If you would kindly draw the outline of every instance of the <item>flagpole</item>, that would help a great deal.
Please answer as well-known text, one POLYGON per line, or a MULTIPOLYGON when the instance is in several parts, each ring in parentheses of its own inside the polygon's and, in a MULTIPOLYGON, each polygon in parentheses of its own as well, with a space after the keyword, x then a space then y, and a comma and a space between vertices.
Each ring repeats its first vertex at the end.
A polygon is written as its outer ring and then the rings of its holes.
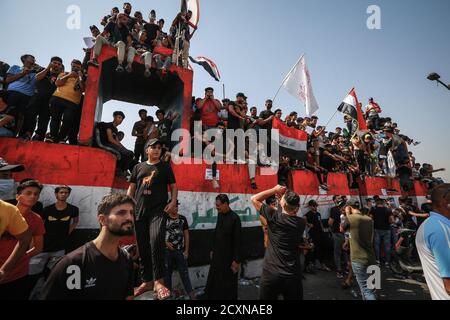
POLYGON ((280 91, 283 86, 283 85, 287 79, 291 74, 297 66, 301 60, 304 56, 306 54, 302 54, 300 58, 299 58, 297 62, 292 68, 286 76, 282 82, 275 95, 273 99, 272 98, 272 103, 274 103, 280 91))
MULTIPOLYGON (((336 111, 333 115, 329 120, 325 126, 326 128, 332 120, 339 111, 340 110, 336 110, 336 111)), ((354 90, 354 86, 350 91, 350 92, 354 90)))
POLYGON ((223 82, 223 99, 226 99, 225 90, 225 85, 223 82))
POLYGON ((327 127, 335 116, 339 111, 340 110, 336 110, 336 111, 326 124, 324 127, 327 127))

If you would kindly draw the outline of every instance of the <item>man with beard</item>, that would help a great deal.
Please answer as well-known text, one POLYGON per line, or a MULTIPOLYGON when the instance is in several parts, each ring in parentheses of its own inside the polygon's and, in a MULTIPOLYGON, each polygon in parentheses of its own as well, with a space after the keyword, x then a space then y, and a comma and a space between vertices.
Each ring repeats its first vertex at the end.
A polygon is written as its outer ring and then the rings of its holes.
POLYGON ((241 258, 241 222, 239 216, 229 208, 230 201, 227 195, 221 194, 216 197, 216 208, 218 212, 218 217, 212 245, 212 250, 210 254, 212 259, 205 291, 205 295, 208 300, 237 300, 238 296, 238 274, 241 258))
POLYGON ((133 266, 130 257, 118 247, 121 237, 133 235, 134 231, 133 219, 134 215, 135 203, 133 199, 122 194, 105 195, 98 208, 98 218, 101 228, 99 236, 95 239, 62 258, 52 271, 44 287, 42 299, 47 300, 119 300, 130 299, 133 295, 133 266))

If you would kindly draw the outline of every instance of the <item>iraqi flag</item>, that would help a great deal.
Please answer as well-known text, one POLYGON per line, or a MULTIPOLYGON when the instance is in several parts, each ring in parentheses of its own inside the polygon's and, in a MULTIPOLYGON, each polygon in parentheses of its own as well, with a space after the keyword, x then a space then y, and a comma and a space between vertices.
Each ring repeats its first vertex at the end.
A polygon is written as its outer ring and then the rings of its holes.
POLYGON ((338 108, 338 112, 339 111, 349 116, 358 122, 359 128, 357 129, 362 130, 367 130, 367 126, 360 106, 357 97, 355 89, 353 88, 338 108))
POLYGON ((308 136, 305 131, 289 127, 275 117, 272 122, 272 128, 279 130, 279 152, 280 156, 285 156, 290 158, 302 161, 306 161, 307 155, 307 144, 308 136))
POLYGON ((209 59, 205 57, 199 57, 195 58, 189 57, 190 60, 194 63, 202 66, 216 81, 220 81, 221 76, 216 64, 210 59, 209 59))

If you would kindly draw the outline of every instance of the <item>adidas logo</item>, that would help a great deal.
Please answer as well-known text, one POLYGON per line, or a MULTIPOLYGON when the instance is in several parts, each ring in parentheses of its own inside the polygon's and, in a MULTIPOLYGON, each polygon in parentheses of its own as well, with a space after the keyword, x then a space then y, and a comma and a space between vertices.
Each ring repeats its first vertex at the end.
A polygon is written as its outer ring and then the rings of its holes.
POLYGON ((96 278, 92 278, 91 276, 91 278, 86 280, 86 283, 85 288, 95 287, 96 283, 96 278))

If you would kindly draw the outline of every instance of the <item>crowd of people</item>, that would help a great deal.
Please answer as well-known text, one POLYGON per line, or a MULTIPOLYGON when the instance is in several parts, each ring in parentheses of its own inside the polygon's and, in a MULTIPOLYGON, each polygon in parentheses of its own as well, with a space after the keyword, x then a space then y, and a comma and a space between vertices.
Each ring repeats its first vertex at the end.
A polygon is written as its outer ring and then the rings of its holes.
MULTIPOLYGON (((0 298, 6 299, 131 299, 153 290, 156 299, 163 300, 173 296, 172 275, 176 266, 182 280, 186 294, 192 299, 197 299, 189 275, 187 263, 190 251, 189 228, 186 217, 179 213, 178 191, 174 174, 169 164, 162 160, 163 143, 155 138, 146 147, 147 160, 135 166, 127 194, 106 195, 98 207, 100 233, 97 238, 67 255, 65 250, 72 233, 80 222, 78 208, 67 201, 73 189, 64 185, 55 188, 55 202, 44 208, 39 199, 43 187, 37 180, 25 179, 17 187, 15 199, 0 201, 0 298), (78 266, 83 273, 82 286, 67 287, 68 280, 76 271, 73 266, 78 266)), ((408 253, 404 264, 416 260, 422 267, 433 299, 448 299, 448 252, 445 245, 445 228, 438 228, 428 219, 436 219, 448 226, 449 184, 441 184, 432 190, 420 209, 415 206, 411 198, 401 196, 398 207, 391 201, 378 196, 366 199, 365 203, 341 196, 333 196, 334 206, 329 209, 329 219, 323 219, 321 210, 316 201, 309 201, 307 207, 301 207, 299 195, 280 185, 252 196, 252 203, 260 214, 264 235, 261 239, 266 248, 260 284, 260 298, 264 300, 282 298, 289 300, 303 298, 302 282, 306 275, 334 269, 344 289, 351 287, 354 277, 360 289, 362 298, 369 300, 376 299, 375 289, 368 285, 368 268, 374 266, 397 272, 393 266, 401 258, 397 248, 404 246, 408 253), (438 272, 442 281, 430 280, 438 272), (405 230, 415 236, 406 240, 405 230)), ((229 197, 225 194, 216 196, 217 221, 211 244, 211 262, 203 300, 234 300, 238 298, 238 282, 240 266, 246 260, 242 255, 242 229, 240 217, 231 209, 229 197)), ((10 165, 1 159, 0 164, 1 179, 8 179, 14 172, 24 171, 23 165, 10 165)))
MULTIPOLYGON (((155 10, 150 10, 147 23, 139 11, 132 13, 131 3, 124 3, 122 12, 116 7, 112 9, 110 14, 103 17, 100 23, 105 29, 101 32, 94 24, 91 28, 93 47, 84 49, 86 54, 82 62, 74 58, 68 71, 60 57, 52 57, 46 69, 37 65, 34 55, 26 54, 21 57, 22 66, 0 63, 0 137, 18 137, 25 140, 45 141, 51 143, 63 143, 78 144, 78 138, 88 66, 99 67, 98 57, 105 45, 117 48, 118 72, 133 72, 133 62, 138 55, 145 66, 144 76, 149 77, 155 68, 160 76, 164 76, 172 63, 188 68, 190 41, 194 33, 189 22, 192 12, 180 12, 174 20, 168 32, 164 31, 165 19, 157 20, 155 10)), ((411 189, 413 180, 419 179, 428 183, 430 188, 443 182, 433 177, 433 173, 444 169, 435 170, 432 165, 416 163, 413 153, 408 150, 408 145, 420 143, 401 133, 397 124, 389 117, 381 117, 382 109, 371 97, 364 112, 368 130, 362 132, 358 130, 358 124, 349 116, 344 117, 345 128, 337 127, 332 131, 320 125, 318 117, 299 117, 297 111, 284 116, 281 109, 273 110, 273 101, 267 100, 263 111, 258 114, 257 106, 249 108, 245 94, 239 93, 233 101, 229 99, 216 100, 213 88, 206 88, 204 98, 194 99, 191 121, 202 121, 203 131, 213 128, 253 130, 272 129, 272 119, 276 118, 289 127, 304 131, 308 134, 307 157, 305 162, 284 157, 280 158, 279 183, 287 184, 289 170, 306 170, 316 173, 321 189, 328 190, 327 179, 329 172, 343 172, 347 174, 350 188, 357 188, 357 180, 368 176, 400 177, 402 192, 411 189)), ((125 117, 124 111, 116 112, 112 123, 98 125, 102 145, 116 151, 120 156, 117 174, 128 176, 138 162, 145 159, 144 147, 146 142, 155 138, 161 139, 167 151, 171 149, 171 136, 174 121, 178 115, 164 114, 163 109, 157 112, 158 122, 146 115, 146 110, 140 110, 139 115, 141 120, 133 126, 132 134, 136 139, 134 153, 127 149, 120 143, 125 133, 120 134, 117 129, 125 117)), ((251 187, 256 190, 254 168, 249 168, 251 187)), ((200 137, 206 149, 212 141, 200 137)), ((213 178, 214 185, 218 188, 218 182, 213 178)), ((389 189, 394 189, 389 178, 389 189)))
MULTIPOLYGON (((258 114, 258 110, 256 106, 249 108, 245 94, 237 93, 235 102, 229 99, 219 100, 215 98, 213 88, 206 88, 204 98, 194 99, 192 121, 202 121, 202 130, 207 130, 212 128, 242 130, 246 131, 250 129, 257 130, 263 129, 271 130, 274 117, 288 127, 306 132, 308 136, 306 161, 300 161, 283 156, 280 158, 279 183, 286 185, 288 180, 288 175, 291 170, 307 170, 315 173, 322 189, 328 190, 327 179, 328 173, 337 172, 347 173, 349 188, 358 189, 358 179, 363 179, 367 176, 375 176, 388 177, 389 191, 410 191, 413 187, 411 183, 415 180, 421 180, 426 182, 430 188, 442 183, 440 179, 433 177, 433 173, 446 170, 442 169, 435 170, 432 165, 417 163, 413 154, 407 147, 411 145, 415 146, 420 143, 400 133, 397 123, 393 122, 391 118, 380 118, 381 109, 374 99, 370 97, 365 114, 368 130, 358 130, 358 124, 351 117, 346 115, 343 121, 347 124, 345 128, 337 127, 332 131, 328 132, 326 127, 319 125, 319 120, 317 116, 305 117, 299 117, 297 112, 292 112, 284 117, 281 109, 273 110, 273 101, 267 100, 265 104, 265 109, 258 114), (396 177, 401 179, 401 190, 395 190, 391 181, 396 177)), ((203 137, 202 139, 205 149, 212 141, 203 137)), ((254 186, 254 176, 250 175, 250 183, 254 186)), ((246 144, 247 152, 249 146, 246 144)))
MULTIPOLYGON (((139 57, 145 66, 144 77, 151 77, 152 71, 164 78, 173 63, 185 68, 188 67, 190 41, 195 31, 191 31, 189 20, 193 12, 180 12, 174 20, 168 32, 164 31, 165 19, 156 20, 156 12, 151 9, 148 22, 144 20, 141 12, 136 11, 133 16, 131 3, 124 3, 122 13, 117 8, 113 8, 110 15, 105 16, 100 22, 104 27, 102 33, 96 25, 91 26, 93 47, 84 49, 86 54, 83 61, 76 59, 71 61, 70 71, 66 69, 63 60, 59 57, 52 57, 47 67, 41 67, 36 62, 36 58, 30 54, 21 55, 22 66, 15 65, 11 66, 4 62, 0 62, 0 137, 18 137, 24 140, 45 141, 49 143, 64 143, 77 144, 86 82, 88 75, 88 66, 99 67, 98 57, 104 45, 117 48, 118 65, 116 72, 133 72, 133 61, 139 57)), ((119 144, 110 141, 114 146, 119 144)))
MULTIPOLYGON (((401 133, 397 124, 387 117, 383 118, 380 106, 371 97, 365 109, 365 118, 368 130, 361 132, 353 119, 347 115, 344 119, 345 127, 328 132, 316 116, 300 118, 295 111, 284 117, 281 109, 272 110, 274 102, 267 100, 263 111, 258 114, 257 106, 249 109, 245 93, 238 93, 235 100, 214 98, 214 89, 206 87, 204 98, 193 99, 191 120, 202 122, 202 129, 270 130, 274 118, 289 127, 308 134, 306 161, 301 161, 282 156, 278 175, 279 185, 252 197, 252 203, 260 214, 263 225, 266 250, 263 266, 260 299, 276 299, 280 294, 286 299, 302 299, 302 274, 335 269, 337 278, 343 279, 343 287, 349 287, 354 274, 364 299, 377 299, 373 290, 367 286, 367 268, 372 265, 390 267, 398 242, 403 240, 401 230, 417 230, 426 218, 443 219, 448 226, 448 208, 449 186, 433 176, 436 171, 431 164, 418 164, 408 146, 420 143, 401 133), (408 198, 402 197, 398 208, 377 196, 363 204, 335 195, 328 220, 323 220, 317 202, 311 199, 305 212, 300 212, 300 196, 286 189, 290 170, 306 170, 315 173, 322 189, 328 191, 327 178, 330 172, 346 172, 350 188, 358 188, 358 180, 368 176, 386 176, 393 191, 392 178, 399 177, 402 191, 411 190, 413 180, 423 180, 433 192, 421 209, 415 208, 408 198)), ((117 175, 130 176, 130 186, 126 195, 106 195, 98 206, 99 236, 66 256, 65 245, 79 222, 78 208, 66 202, 72 190, 68 185, 55 188, 55 203, 45 208, 38 201, 43 187, 38 181, 31 179, 21 181, 10 204, 0 200, 0 299, 130 299, 152 290, 157 299, 163 300, 171 297, 173 269, 178 268, 186 293, 193 299, 197 299, 189 277, 187 261, 190 252, 188 220, 179 213, 178 191, 168 152, 172 147, 171 134, 178 116, 161 110, 156 113, 157 121, 142 109, 131 133, 136 139, 134 151, 128 150, 121 142, 125 134, 118 130, 126 115, 121 111, 114 112, 112 122, 98 124, 100 144, 118 155, 117 175), (120 248, 121 238, 135 235, 136 246, 128 246, 126 252, 120 248), (69 277, 76 274, 77 270, 82 270, 83 276, 81 285, 75 281, 72 289, 66 285, 69 277)), ((34 56, 28 54, 21 56, 22 66, 11 66, 0 62, 0 137, 18 137, 24 140, 77 144, 88 66, 98 67, 101 50, 106 44, 117 49, 118 64, 116 72, 133 72, 133 61, 139 56, 145 64, 144 76, 149 78, 155 69, 163 78, 173 62, 187 68, 192 33, 189 26, 190 11, 177 14, 168 34, 164 32, 164 19, 156 20, 156 12, 152 10, 147 23, 139 10, 132 15, 132 6, 125 2, 122 14, 117 7, 101 20, 104 32, 91 25, 94 47, 85 49, 85 60, 72 59, 70 72, 66 72, 62 58, 53 57, 45 69, 37 65, 34 56)), ((211 248, 211 265, 205 291, 206 299, 237 299, 239 269, 243 259, 241 253, 241 220, 231 208, 228 196, 220 193, 216 199, 218 218, 211 248)), ((433 297, 448 297, 448 253, 440 252, 446 247, 420 240, 417 255, 434 276, 427 279, 433 297), (432 254, 443 262, 437 265, 423 256, 432 254), (435 268, 445 280, 438 283, 435 268)), ((0 162, 0 173, 5 175, 24 168, 0 162)), ((255 168, 249 166, 250 186, 256 190, 255 168)), ((203 136, 197 137, 207 149, 213 142, 203 136)), ((421 232, 434 232, 440 240, 445 236, 434 230, 421 232)), ((212 179, 218 189, 217 179, 212 179)))

